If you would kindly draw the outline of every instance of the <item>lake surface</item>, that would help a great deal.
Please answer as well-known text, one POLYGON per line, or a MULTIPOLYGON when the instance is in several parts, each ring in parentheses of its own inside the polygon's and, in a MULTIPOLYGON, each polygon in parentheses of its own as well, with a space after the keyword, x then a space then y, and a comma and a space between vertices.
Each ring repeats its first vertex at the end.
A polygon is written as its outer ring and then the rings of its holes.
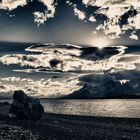
POLYGON ((92 116, 111 117, 115 117, 134 118, 140 118, 140 100, 138 99, 97 99, 95 100, 43 100, 42 102, 44 106, 45 110, 45 112, 57 114, 63 114, 76 115, 88 116, 92 116))
MULTIPOLYGON (((44 109, 46 113, 61 114, 74 115, 87 116, 106 117, 114 117, 131 118, 140 118, 140 99, 100 99, 82 100, 65 100, 60 99, 56 100, 46 99, 40 99, 41 102, 44 107, 44 109)), ((3 98, 0 102, 7 102, 12 103, 13 100, 11 99, 3 100, 3 98)))

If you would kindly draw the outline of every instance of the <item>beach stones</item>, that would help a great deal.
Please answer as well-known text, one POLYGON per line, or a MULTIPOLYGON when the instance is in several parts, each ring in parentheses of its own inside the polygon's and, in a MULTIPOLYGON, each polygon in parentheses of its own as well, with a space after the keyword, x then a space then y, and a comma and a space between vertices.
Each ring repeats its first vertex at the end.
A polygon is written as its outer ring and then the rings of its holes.
POLYGON ((19 126, 10 125, 6 124, 4 124, 0 122, 0 140, 38 140, 38 136, 33 134, 30 130, 26 130, 23 128, 19 126))
POLYGON ((13 118, 14 117, 18 119, 26 119, 37 120, 41 118, 44 112, 44 109, 42 105, 41 105, 39 100, 32 97, 27 96, 23 91, 19 90, 17 91, 15 91, 13 97, 14 100, 12 104, 10 109, 10 113, 9 116, 13 118))

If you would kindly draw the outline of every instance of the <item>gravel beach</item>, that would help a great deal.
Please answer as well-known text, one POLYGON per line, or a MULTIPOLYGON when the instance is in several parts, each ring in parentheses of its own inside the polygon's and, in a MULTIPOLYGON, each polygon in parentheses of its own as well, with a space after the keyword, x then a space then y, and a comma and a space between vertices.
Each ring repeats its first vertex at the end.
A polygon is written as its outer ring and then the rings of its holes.
POLYGON ((91 117, 71 115, 50 114, 46 113, 43 116, 40 121, 24 120, 9 119, 6 115, 4 117, 4 114, 2 110, 8 109, 8 104, 6 105, 1 105, 0 108, 1 109, 0 114, 2 114, 0 118, 0 140, 140 140, 140 119, 115 118, 95 117, 91 117))

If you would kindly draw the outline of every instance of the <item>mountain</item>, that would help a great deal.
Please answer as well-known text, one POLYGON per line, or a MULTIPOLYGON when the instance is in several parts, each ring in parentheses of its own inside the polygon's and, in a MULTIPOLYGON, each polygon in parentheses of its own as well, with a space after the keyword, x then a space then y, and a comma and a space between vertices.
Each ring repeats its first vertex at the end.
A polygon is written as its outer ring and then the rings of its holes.
POLYGON ((123 84, 118 81, 115 81, 111 80, 107 81, 107 80, 102 82, 102 83, 97 86, 95 86, 91 84, 86 84, 80 89, 68 95, 62 97, 62 99, 93 99, 102 98, 100 99, 107 98, 119 98, 140 98, 140 85, 138 79, 133 79, 128 82, 124 83, 123 84))

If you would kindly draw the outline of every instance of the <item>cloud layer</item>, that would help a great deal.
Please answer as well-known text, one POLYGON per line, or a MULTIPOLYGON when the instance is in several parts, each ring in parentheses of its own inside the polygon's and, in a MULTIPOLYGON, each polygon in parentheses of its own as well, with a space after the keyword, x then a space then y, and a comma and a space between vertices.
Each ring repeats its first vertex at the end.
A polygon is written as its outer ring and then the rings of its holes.
POLYGON ((17 90, 22 90, 26 92, 27 94, 32 96, 44 98, 42 97, 48 97, 52 98, 59 97, 66 95, 73 91, 77 90, 81 88, 82 87, 77 84, 79 83, 78 78, 74 78, 68 79, 70 78, 63 80, 59 81, 55 80, 56 81, 49 79, 48 80, 41 78, 43 79, 35 80, 31 79, 33 78, 29 78, 11 77, 7 77, 3 78, 0 78, 0 82, 4 84, 0 85, 0 95, 6 97, 11 97, 14 91, 17 90))
MULTIPOLYGON (((101 75, 95 74, 97 75, 92 74, 80 77, 79 80, 84 86, 79 90, 75 91, 71 94, 68 95, 64 98, 84 99, 101 98, 126 98, 139 97, 140 95, 140 78, 139 76, 135 77, 135 78, 129 75, 129 76, 125 76, 124 73, 123 76, 120 80, 119 75, 123 73, 115 73, 117 74, 107 74, 101 75)), ((126 71, 125 70, 126 75, 129 73, 130 75, 130 72, 126 71)), ((131 72, 132 75, 132 73, 134 74, 136 72, 131 72)))
MULTIPOLYGON (((140 28, 140 1, 138 0, 87 0, 82 0, 81 4, 86 10, 81 9, 77 3, 73 1, 69 0, 66 0, 65 3, 73 7, 73 14, 79 18, 81 20, 85 22, 92 22, 93 24, 96 22, 97 27, 92 30, 95 31, 93 32, 102 30, 104 33, 106 35, 111 39, 121 38, 119 37, 127 32, 126 31, 130 30, 132 31, 130 35, 129 34, 129 38, 134 40, 138 40, 138 37, 137 32, 140 28), (91 13, 87 12, 90 7, 95 7, 98 9, 91 13), (101 15, 102 15, 107 18, 105 18, 101 20, 103 22, 99 22, 96 18, 101 15)), ((54 18, 57 13, 56 8, 56 6, 60 3, 55 0, 38 0, 38 2, 40 2, 46 6, 46 9, 43 13, 42 10, 38 11, 34 11, 33 16, 34 14, 34 21, 38 26, 45 23, 48 19, 53 18, 54 18)), ((32 2, 33 1, 21 0, 3 0, 0 4, 0 9, 8 10, 12 10, 18 8, 16 7, 22 6, 22 7, 26 5, 30 2, 32 2)))
POLYGON ((15 54, 1 54, 0 59, 0 63, 2 66, 6 65, 6 67, 10 68, 10 73, 12 70, 12 76, 7 76, 8 72, 7 71, 5 76, 0 78, 0 90, 1 96, 6 95, 11 97, 14 90, 22 89, 23 90, 30 95, 34 96, 43 97, 59 97, 73 93, 76 91, 81 93, 81 89, 85 89, 84 85, 88 85, 88 91, 92 91, 91 94, 99 97, 111 94, 109 85, 113 84, 115 88, 113 89, 120 89, 119 95, 121 95, 121 90, 125 88, 126 92, 129 88, 137 94, 139 89, 139 73, 137 74, 135 73, 140 71, 140 57, 138 52, 132 51, 130 47, 122 46, 110 46, 102 48, 93 47, 87 46, 83 46, 68 44, 62 44, 58 45, 52 43, 48 44, 40 44, 31 46, 26 48, 25 51, 16 52, 15 54), (61 74, 61 78, 57 75, 61 74), (54 77, 50 75, 53 73, 54 77), (104 88, 108 87, 108 89, 104 88))
POLYGON ((32 66, 30 67, 42 70, 41 69, 48 71, 52 71, 71 72, 80 72, 78 71, 84 72, 88 71, 95 72, 99 72, 112 71, 116 72, 126 70, 134 70, 138 69, 136 65, 140 64, 140 59, 139 55, 135 54, 124 54, 127 47, 123 46, 114 46, 106 47, 101 49, 94 47, 85 47, 67 44, 62 45, 48 44, 44 45, 40 45, 32 46, 26 49, 26 51, 35 52, 39 52, 39 54, 10 54, 4 55, 0 57, 0 62, 7 65, 16 64, 23 67, 26 66, 32 66))

